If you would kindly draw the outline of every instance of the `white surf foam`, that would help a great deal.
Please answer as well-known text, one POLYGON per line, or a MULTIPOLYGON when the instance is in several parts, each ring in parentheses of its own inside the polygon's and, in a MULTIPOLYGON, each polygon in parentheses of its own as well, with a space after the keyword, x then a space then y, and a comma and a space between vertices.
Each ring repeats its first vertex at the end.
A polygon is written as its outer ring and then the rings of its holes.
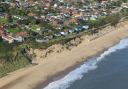
POLYGON ((77 80, 79 80, 83 77, 85 73, 87 73, 92 70, 95 70, 97 67, 97 63, 103 59, 103 58, 112 53, 117 51, 118 50, 123 49, 127 47, 128 47, 128 39, 124 39, 122 40, 116 45, 110 48, 98 57, 96 58, 91 59, 86 62, 82 65, 68 74, 64 77, 58 80, 51 83, 47 86, 44 88, 41 89, 68 89, 66 88, 70 87, 71 84, 77 80))

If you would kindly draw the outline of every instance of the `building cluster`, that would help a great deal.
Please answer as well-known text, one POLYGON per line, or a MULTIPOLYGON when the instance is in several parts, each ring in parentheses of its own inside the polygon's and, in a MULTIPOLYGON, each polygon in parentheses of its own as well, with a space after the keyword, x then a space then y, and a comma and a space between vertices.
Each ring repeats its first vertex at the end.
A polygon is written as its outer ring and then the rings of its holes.
POLYGON ((1 22, 0 29, 0 37, 2 37, 2 39, 9 42, 10 43, 17 41, 18 42, 22 42, 28 37, 32 37, 33 35, 33 39, 37 42, 41 42, 39 43, 46 42, 57 37, 64 36, 68 35, 69 34, 77 33, 82 31, 87 30, 91 28, 91 26, 89 23, 89 21, 94 21, 98 18, 107 16, 113 13, 117 12, 119 12, 121 8, 128 8, 128 4, 126 3, 124 3, 120 6, 122 7, 116 7, 113 5, 112 4, 113 1, 102 0, 103 1, 97 2, 90 2, 90 0, 14 0, 13 2, 10 0, 6 0, 3 2, 0 3, 3 4, 9 4, 9 9, 12 13, 0 10, 0 24, 1 22), (14 12, 19 12, 17 13, 14 12), (12 11, 11 9, 12 7, 12 11), (15 11, 14 9, 15 7, 15 11))

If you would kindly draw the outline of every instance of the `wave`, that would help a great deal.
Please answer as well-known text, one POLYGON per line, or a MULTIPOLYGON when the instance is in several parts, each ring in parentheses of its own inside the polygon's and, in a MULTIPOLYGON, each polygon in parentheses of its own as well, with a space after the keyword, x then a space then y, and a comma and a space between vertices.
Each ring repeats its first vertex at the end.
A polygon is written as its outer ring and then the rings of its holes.
POLYGON ((102 59, 108 55, 110 55, 112 53, 117 52, 115 51, 123 49, 127 47, 128 47, 128 39, 124 39, 122 40, 116 45, 110 48, 99 56, 99 57, 94 58, 90 59, 82 65, 74 70, 72 71, 64 77, 58 80, 51 83, 47 86, 44 88, 42 89, 68 89, 66 88, 70 87, 71 84, 77 80, 79 80, 83 77, 85 73, 87 73, 92 70, 94 70, 98 67, 97 64, 98 62, 102 60, 102 59))

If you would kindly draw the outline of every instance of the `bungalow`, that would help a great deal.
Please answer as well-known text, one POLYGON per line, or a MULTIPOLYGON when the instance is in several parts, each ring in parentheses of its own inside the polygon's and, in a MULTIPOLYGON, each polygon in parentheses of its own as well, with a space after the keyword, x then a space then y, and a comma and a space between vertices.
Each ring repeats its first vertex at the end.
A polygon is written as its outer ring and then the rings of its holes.
POLYGON ((61 36, 61 34, 59 33, 55 33, 54 36, 57 37, 61 36))
POLYGON ((14 36, 14 40, 18 42, 23 42, 24 39, 20 36, 16 36, 15 38, 14 36))
POLYGON ((112 8, 111 13, 118 13, 121 9, 119 6, 118 8, 113 9, 112 8))
POLYGON ((77 14, 72 15, 76 18, 84 16, 83 15, 79 13, 77 14))
POLYGON ((96 20, 97 16, 98 15, 91 15, 90 20, 96 20))
POLYGON ((22 36, 20 37, 25 37, 29 34, 25 31, 20 32, 16 33, 16 35, 17 37, 22 36))
POLYGON ((89 29, 89 25, 86 25, 81 27, 86 30, 87 29, 89 29))
POLYGON ((13 37, 9 35, 2 35, 2 39, 9 42, 9 43, 13 43, 14 41, 13 37))
POLYGON ((49 41, 49 39, 41 38, 36 38, 36 42, 41 43, 45 43, 49 41))
POLYGON ((65 32, 60 32, 61 35, 65 35, 65 32))
POLYGON ((28 16, 34 16, 36 15, 32 13, 28 13, 28 16))
POLYGON ((121 7, 124 8, 128 8, 128 3, 122 3, 121 7))
POLYGON ((56 8, 59 6, 55 3, 53 7, 56 8))
POLYGON ((60 26, 59 21, 60 20, 55 19, 53 20, 52 21, 52 26, 55 27, 59 27, 60 26))
POLYGON ((78 24, 77 21, 77 19, 75 18, 71 18, 69 19, 64 22, 64 26, 67 26, 74 23, 74 24, 78 24))
POLYGON ((6 34, 5 30, 3 25, 0 25, 0 37, 2 37, 2 39, 9 42, 10 43, 12 43, 14 40, 12 36, 6 34))
POLYGON ((3 34, 4 32, 4 28, 1 24, 0 26, 0 38, 3 34))

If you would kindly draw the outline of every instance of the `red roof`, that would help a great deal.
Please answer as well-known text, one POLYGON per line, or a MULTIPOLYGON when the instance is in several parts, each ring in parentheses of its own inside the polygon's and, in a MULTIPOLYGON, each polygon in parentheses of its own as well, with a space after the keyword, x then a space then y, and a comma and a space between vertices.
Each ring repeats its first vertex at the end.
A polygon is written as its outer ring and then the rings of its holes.
POLYGON ((28 35, 29 34, 25 31, 21 32, 16 33, 17 36, 21 36, 24 37, 28 35))

